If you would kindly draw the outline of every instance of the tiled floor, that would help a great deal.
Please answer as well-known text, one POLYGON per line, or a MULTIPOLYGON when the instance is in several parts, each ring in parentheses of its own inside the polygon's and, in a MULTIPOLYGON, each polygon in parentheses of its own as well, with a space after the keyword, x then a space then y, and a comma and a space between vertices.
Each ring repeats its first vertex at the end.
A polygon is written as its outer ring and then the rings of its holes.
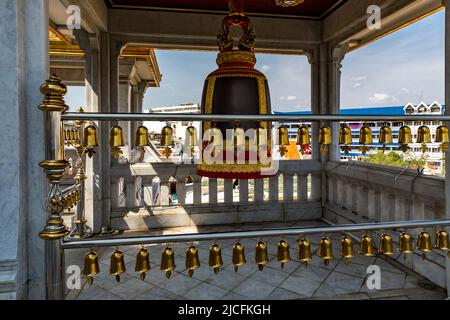
MULTIPOLYGON (((208 266, 209 248, 213 242, 198 243, 201 268, 196 270, 191 279, 184 268, 186 244, 174 244, 170 246, 175 250, 177 269, 173 273, 171 279, 166 279, 164 272, 159 270, 159 262, 162 246, 149 247, 152 268, 148 273, 145 281, 139 280, 139 275, 134 272, 135 256, 139 248, 135 246, 120 248, 125 253, 126 271, 121 277, 121 282, 117 283, 114 277, 109 275, 109 264, 112 247, 99 251, 101 273, 95 277, 94 285, 91 287, 86 284, 79 290, 69 291, 68 299, 118 300, 131 299, 148 300, 197 299, 215 300, 220 299, 236 300, 257 299, 289 300, 294 299, 445 299, 446 292, 413 272, 393 265, 381 256, 370 258, 356 256, 348 266, 339 256, 338 243, 339 235, 334 235, 334 260, 327 267, 316 254, 307 268, 296 259, 297 250, 296 237, 286 237, 291 246, 291 261, 282 269, 276 259, 276 244, 279 238, 265 238, 269 245, 270 262, 261 273, 253 262, 254 247, 259 239, 242 239, 246 249, 247 264, 235 272, 231 260, 231 251, 235 240, 218 241, 222 248, 224 266, 217 276, 208 266), (378 265, 381 270, 381 290, 369 290, 366 285, 368 265, 378 265)), ((203 232, 265 228, 294 227, 312 224, 303 222, 292 224, 270 224, 254 226, 210 227, 199 230, 203 232)), ((79 264, 85 252, 73 252, 67 259, 79 264)), ((312 243, 315 252, 321 236, 314 235, 308 237, 312 243)), ((196 232, 188 228, 172 230, 174 232, 196 232)))

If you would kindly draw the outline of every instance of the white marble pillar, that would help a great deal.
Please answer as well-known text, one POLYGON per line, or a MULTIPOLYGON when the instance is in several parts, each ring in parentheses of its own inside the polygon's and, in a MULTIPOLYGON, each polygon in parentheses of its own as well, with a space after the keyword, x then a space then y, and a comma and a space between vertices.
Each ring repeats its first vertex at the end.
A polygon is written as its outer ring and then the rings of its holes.
POLYGON ((39 91, 39 87, 48 77, 49 64, 48 57, 48 0, 1 0, 0 5, 0 93, 0 111, 2 115, 0 133, 3 143, 0 153, 0 172, 2 172, 2 182, 0 186, 0 220, 4 222, 0 224, 0 270, 2 270, 0 299, 45 299, 45 269, 44 250, 45 242, 39 238, 39 232, 44 228, 46 215, 42 208, 42 203, 46 193, 46 181, 38 162, 45 159, 44 140, 44 113, 36 108, 42 101, 42 96, 39 91))

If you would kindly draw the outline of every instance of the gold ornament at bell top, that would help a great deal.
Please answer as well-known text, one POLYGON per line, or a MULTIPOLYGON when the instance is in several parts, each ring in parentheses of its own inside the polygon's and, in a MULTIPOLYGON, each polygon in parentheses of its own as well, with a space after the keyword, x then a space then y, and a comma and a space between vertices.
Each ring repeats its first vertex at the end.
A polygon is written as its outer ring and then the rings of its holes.
POLYGON ((432 251, 432 241, 431 236, 428 232, 422 231, 418 236, 417 245, 417 249, 422 252, 423 259, 425 259, 425 257, 426 253, 432 251))
POLYGON ((284 268, 284 264, 290 261, 291 260, 290 253, 290 249, 289 244, 287 241, 281 240, 280 242, 279 240, 277 247, 278 247, 277 254, 277 261, 281 263, 281 267, 282 269, 284 268))
POLYGON ((324 126, 320 128, 319 133, 318 143, 320 146, 320 152, 323 153, 327 153, 328 151, 328 145, 331 145, 332 143, 332 131, 330 127, 328 126, 324 126))
POLYGON ((318 252, 318 256, 322 258, 324 260, 324 264, 327 266, 329 265, 330 261, 334 258, 332 248, 332 242, 330 238, 326 237, 325 237, 321 239, 318 252))
POLYGON ((194 270, 199 268, 200 266, 200 262, 199 257, 198 250, 195 246, 191 246, 187 249, 186 254, 186 270, 188 270, 188 273, 189 277, 192 277, 194 273, 194 270))
POLYGON ((372 237, 368 235, 364 235, 361 237, 360 250, 360 254, 367 257, 371 257, 375 255, 374 242, 373 237, 372 237))
POLYGON ((245 265, 247 261, 246 262, 245 251, 244 246, 239 242, 237 242, 233 247, 233 249, 232 262, 234 266, 235 272, 237 272, 239 267, 245 265))
POLYGON ((144 126, 139 126, 136 131, 135 138, 135 147, 146 147, 150 145, 149 140, 149 133, 148 129, 144 126))
POLYGON ((117 249, 112 255, 111 258, 110 270, 110 274, 116 277, 117 282, 120 282, 120 275, 126 271, 126 269, 124 259, 124 255, 121 251, 117 249))
POLYGON ((309 262, 312 260, 312 253, 311 244, 309 240, 305 239, 302 239, 298 241, 299 250, 298 253, 298 257, 299 261, 305 264, 305 267, 307 267, 309 262))
POLYGON ((350 262, 350 259, 354 257, 353 243, 352 239, 348 236, 344 236, 343 238, 342 236, 341 243, 340 254, 344 259, 345 264, 347 264, 347 266, 350 262))
POLYGON ((84 263, 84 267, 83 274, 88 277, 88 278, 87 282, 91 287, 94 281, 94 276, 100 273, 100 271, 97 253, 92 250, 85 255, 84 263))
POLYGON ((160 267, 161 271, 165 271, 166 272, 166 276, 169 280, 170 279, 172 272, 176 268, 174 251, 172 248, 168 247, 163 250, 161 260, 161 265, 160 267))
POLYGON ((404 232, 400 234, 399 239, 399 251, 403 253, 412 253, 414 252, 413 243, 413 237, 408 233, 404 232))
POLYGON ((263 271, 265 265, 269 263, 267 248, 267 244, 263 241, 261 241, 257 243, 255 251, 255 262, 258 266, 259 271, 263 271))
POLYGON ((400 149, 404 152, 408 151, 409 148, 408 145, 409 144, 413 142, 412 135, 412 131, 410 127, 406 126, 402 126, 399 130, 399 135, 398 142, 401 146, 400 149))
POLYGON ((392 255, 394 254, 394 250, 393 239, 391 235, 387 234, 384 234, 380 236, 379 251, 379 253, 386 255, 392 255))
POLYGON ((439 249, 447 252, 448 257, 450 258, 450 248, 449 233, 445 230, 440 230, 436 232, 435 247, 437 249, 439 249))
POLYGON ((135 272, 139 273, 140 274, 140 278, 141 280, 145 280, 146 274, 151 269, 150 265, 149 254, 148 250, 143 247, 142 247, 138 253, 137 256, 135 267, 135 272))
POLYGON ((223 265, 222 255, 221 252, 221 247, 217 244, 213 244, 210 249, 209 262, 209 266, 213 269, 216 274, 219 273, 220 269, 223 265))
POLYGON ((449 137, 449 131, 447 127, 442 125, 443 126, 439 126, 436 130, 435 141, 436 143, 440 143, 440 148, 442 152, 446 152, 448 149, 448 143, 450 142, 449 137))

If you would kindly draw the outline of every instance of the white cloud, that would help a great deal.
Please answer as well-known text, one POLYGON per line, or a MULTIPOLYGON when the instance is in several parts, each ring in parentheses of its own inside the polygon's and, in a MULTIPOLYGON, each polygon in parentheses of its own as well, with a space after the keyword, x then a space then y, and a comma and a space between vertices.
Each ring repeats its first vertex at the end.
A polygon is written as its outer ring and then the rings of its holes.
POLYGON ((285 96, 281 96, 279 99, 283 101, 287 99, 286 98, 285 96))
POLYGON ((351 77, 350 80, 352 81, 359 82, 367 80, 367 77, 365 76, 358 76, 354 77, 351 77))
POLYGON ((355 83, 352 85, 350 86, 355 89, 360 87, 363 85, 360 83, 355 83))
POLYGON ((373 103, 388 102, 394 102, 398 101, 396 97, 385 93, 376 93, 371 97, 369 98, 369 102, 373 103))
POLYGON ((264 65, 261 67, 261 71, 263 72, 267 72, 271 70, 273 68, 269 65, 264 65))
POLYGON ((407 93, 406 94, 411 92, 406 88, 404 86, 403 89, 402 87, 400 91, 403 93, 407 93))
POLYGON ((286 98, 288 101, 292 101, 297 99, 297 97, 292 95, 288 95, 290 96, 286 96, 288 97, 286 98))

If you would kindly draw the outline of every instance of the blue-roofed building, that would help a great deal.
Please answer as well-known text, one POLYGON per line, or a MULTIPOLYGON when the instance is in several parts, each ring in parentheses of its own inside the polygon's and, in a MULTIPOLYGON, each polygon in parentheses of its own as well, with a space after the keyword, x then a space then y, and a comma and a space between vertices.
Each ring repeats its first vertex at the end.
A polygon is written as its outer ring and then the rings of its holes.
MULTIPOLYGON (((432 135, 432 141, 434 141, 436 128, 443 123, 439 121, 380 121, 367 122, 353 121, 345 123, 352 129, 353 143, 351 147, 351 151, 347 154, 341 152, 341 158, 343 161, 354 160, 360 160, 364 157, 385 150, 385 152, 395 151, 401 153, 400 145, 397 141, 400 127, 404 125, 408 126, 412 129, 413 137, 413 141, 416 141, 418 128, 423 125, 427 126, 431 129, 432 135), (360 130, 364 124, 372 129, 374 143, 368 147, 369 151, 364 155, 360 152, 359 136, 360 130), (394 143, 384 146, 378 142, 381 127, 386 125, 392 128, 394 143)), ((356 115, 380 115, 380 119, 387 115, 392 116, 402 116, 410 114, 444 114, 445 110, 445 105, 441 105, 436 101, 429 105, 423 102, 416 105, 409 103, 405 106, 368 107, 360 108, 346 108, 340 110, 340 114, 345 115, 349 114, 356 115)), ((443 154, 439 148, 439 143, 432 143, 427 145, 427 150, 426 154, 427 160, 427 171, 438 174, 442 173, 443 165, 443 154)), ((283 123, 288 127, 290 139, 295 140, 297 136, 297 129, 304 124, 298 123, 283 123)), ((411 143, 409 152, 412 157, 419 157, 423 156, 422 149, 422 145, 415 143, 411 143)), ((273 112, 276 114, 285 114, 306 115, 311 114, 311 111, 295 111, 293 112, 273 112)), ((311 123, 304 123, 309 126, 311 123)))

